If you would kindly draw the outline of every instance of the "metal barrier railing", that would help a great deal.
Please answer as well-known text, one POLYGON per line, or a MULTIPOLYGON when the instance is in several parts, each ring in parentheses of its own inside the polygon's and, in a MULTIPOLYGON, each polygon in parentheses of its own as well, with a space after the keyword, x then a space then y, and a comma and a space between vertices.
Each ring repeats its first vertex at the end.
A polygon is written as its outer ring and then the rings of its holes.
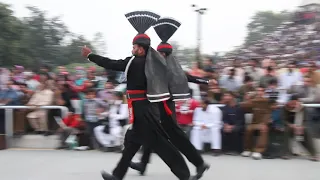
MULTIPOLYGON (((11 140, 13 136, 13 109, 32 109, 35 107, 25 106, 0 106, 0 109, 5 109, 5 130, 6 138, 7 148, 10 148, 11 146, 11 140)), ((63 106, 40 106, 39 109, 60 109, 61 111, 61 117, 63 118, 67 116, 68 114, 68 108, 63 106)), ((312 108, 320 108, 320 104, 304 104, 305 107, 312 108)), ((215 104, 216 106, 221 107, 226 106, 223 104, 215 104)))
MULTIPOLYGON (((30 106, 0 106, 0 109, 5 109, 5 128, 6 144, 7 148, 10 148, 11 146, 11 140, 13 137, 13 110, 16 109, 34 109, 34 107, 30 106)), ((60 109, 62 118, 66 117, 68 114, 68 108, 63 106, 39 106, 41 107, 37 107, 37 109, 60 109)))

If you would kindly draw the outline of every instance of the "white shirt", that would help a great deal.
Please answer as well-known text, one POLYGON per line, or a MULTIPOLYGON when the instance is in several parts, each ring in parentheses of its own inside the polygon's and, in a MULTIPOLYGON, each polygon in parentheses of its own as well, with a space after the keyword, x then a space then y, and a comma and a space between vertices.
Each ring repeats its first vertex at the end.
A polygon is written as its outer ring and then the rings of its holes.
POLYGON ((109 125, 112 129, 112 127, 116 127, 120 126, 119 121, 120 120, 124 119, 128 119, 129 117, 128 108, 128 104, 120 104, 116 102, 116 103, 110 106, 109 113, 109 125))
POLYGON ((303 77, 301 73, 301 72, 293 70, 292 74, 291 72, 290 74, 287 70, 287 72, 283 72, 280 76, 279 81, 279 87, 282 89, 290 89, 293 85, 297 85, 297 84, 302 82, 303 81, 303 77))
POLYGON ((219 108, 214 105, 208 105, 207 109, 204 112, 202 107, 199 107, 195 109, 193 119, 194 128, 199 129, 200 129, 203 124, 209 128, 214 127, 221 127, 222 125, 222 112, 219 108))

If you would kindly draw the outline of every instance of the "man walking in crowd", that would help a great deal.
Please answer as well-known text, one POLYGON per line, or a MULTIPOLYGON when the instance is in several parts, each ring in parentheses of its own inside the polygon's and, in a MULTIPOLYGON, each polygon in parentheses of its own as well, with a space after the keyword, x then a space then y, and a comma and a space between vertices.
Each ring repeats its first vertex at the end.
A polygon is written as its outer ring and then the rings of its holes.
POLYGON ((167 135, 160 124, 160 104, 171 97, 168 89, 169 85, 167 77, 163 75, 167 70, 165 59, 150 46, 150 38, 144 32, 148 29, 159 19, 159 15, 146 11, 136 11, 126 14, 127 19, 131 24, 139 33, 133 40, 133 48, 132 53, 134 56, 121 60, 114 60, 93 54, 89 48, 85 47, 82 50, 82 55, 98 65, 110 70, 124 71, 127 78, 127 93, 130 119, 133 123, 132 129, 126 132, 125 147, 123 151, 122 157, 111 175, 105 172, 102 173, 102 177, 106 180, 122 180, 129 166, 131 160, 142 144, 147 146, 154 150, 160 157, 170 168, 173 173, 181 180, 185 180, 194 179, 190 175, 190 173, 186 163, 181 155, 174 145, 169 141, 167 135))
MULTIPOLYGON (((196 166, 197 170, 197 179, 201 178, 204 171, 208 169, 209 167, 204 161, 196 149, 191 143, 188 138, 176 122, 175 105, 174 101, 179 101, 188 99, 190 95, 188 92, 188 85, 187 81, 200 82, 204 83, 209 81, 189 75, 185 75, 185 74, 180 65, 174 58, 172 55, 172 46, 167 42, 169 39, 175 32, 181 24, 177 21, 173 19, 169 18, 160 18, 154 26, 156 32, 162 41, 157 49, 160 53, 166 60, 167 64, 167 75, 169 79, 169 88, 172 93, 171 99, 167 101, 165 105, 173 112, 172 116, 168 116, 165 112, 161 118, 162 122, 161 124, 166 132, 169 136, 171 141, 178 149, 182 153, 186 156, 188 160, 196 166)), ((147 164, 148 164, 152 149, 144 146, 144 152, 140 163, 131 163, 131 168, 138 170, 142 175, 145 172, 147 164)))

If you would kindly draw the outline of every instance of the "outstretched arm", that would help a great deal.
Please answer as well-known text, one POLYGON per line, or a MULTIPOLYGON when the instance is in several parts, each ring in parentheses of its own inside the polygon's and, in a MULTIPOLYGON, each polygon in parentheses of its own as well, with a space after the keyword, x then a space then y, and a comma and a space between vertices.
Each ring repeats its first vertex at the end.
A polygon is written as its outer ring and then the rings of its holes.
POLYGON ((118 71, 125 71, 126 66, 128 63, 130 59, 131 58, 127 58, 123 60, 115 60, 105 57, 100 56, 92 53, 91 49, 85 46, 82 49, 82 56, 88 58, 88 60, 106 69, 118 71))
POLYGON ((193 76, 188 73, 186 73, 186 76, 188 80, 188 82, 190 82, 198 84, 209 84, 209 80, 204 78, 193 76))
POLYGON ((128 64, 129 58, 123 59, 125 60, 119 59, 121 60, 115 60, 105 57, 103 57, 92 53, 88 55, 88 60, 106 69, 118 71, 125 71, 126 65, 128 64))

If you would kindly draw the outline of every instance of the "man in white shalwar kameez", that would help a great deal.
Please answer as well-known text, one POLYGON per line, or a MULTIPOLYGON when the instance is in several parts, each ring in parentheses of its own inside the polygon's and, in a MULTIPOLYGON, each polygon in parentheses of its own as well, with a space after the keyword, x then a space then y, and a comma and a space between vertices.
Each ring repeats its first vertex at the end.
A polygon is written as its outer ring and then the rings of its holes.
POLYGON ((116 100, 110 107, 109 111, 107 115, 108 117, 108 125, 102 125, 95 128, 94 131, 96 137, 99 143, 101 143, 104 147, 109 148, 119 147, 120 149, 122 142, 122 133, 123 129, 121 125, 120 126, 120 121, 124 121, 124 120, 128 119, 129 114, 128 111, 128 106, 127 104, 123 104, 123 100, 116 100), (107 131, 106 133, 106 128, 108 129, 107 131))
POLYGON ((221 139, 222 117, 222 113, 220 109, 216 106, 212 104, 213 105, 210 105, 208 100, 205 100, 202 105, 202 107, 199 107, 195 109, 193 119, 193 128, 191 132, 191 139, 190 139, 192 143, 196 148, 197 150, 202 151, 204 143, 210 143, 213 150, 216 156, 220 151, 221 149, 221 139))

